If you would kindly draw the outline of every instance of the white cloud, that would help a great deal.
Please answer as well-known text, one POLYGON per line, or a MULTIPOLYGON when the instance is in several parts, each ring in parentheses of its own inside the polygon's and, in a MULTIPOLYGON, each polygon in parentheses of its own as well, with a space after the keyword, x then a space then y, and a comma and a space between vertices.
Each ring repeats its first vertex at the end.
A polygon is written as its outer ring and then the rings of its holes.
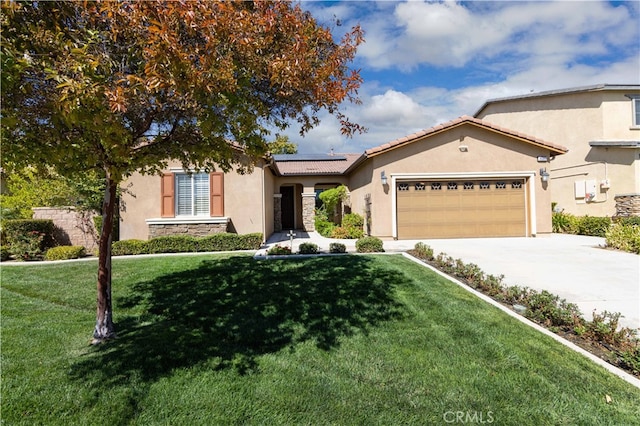
MULTIPOLYGON (((344 111, 351 120, 369 128, 369 133, 349 139, 341 136, 339 123, 331 116, 323 114, 321 125, 302 139, 293 130, 289 137, 300 144, 300 152, 328 152, 332 148, 338 152, 362 152, 366 149, 464 115, 473 115, 486 100, 536 92, 605 83, 612 84, 640 84, 640 29, 637 24, 640 11, 640 3, 626 2, 616 8, 608 2, 581 1, 537 2, 510 2, 430 3, 418 1, 403 3, 386 2, 370 3, 347 2, 329 7, 323 16, 337 16, 349 28, 359 20, 365 32, 366 43, 360 47, 357 60, 362 69, 377 69, 379 81, 365 81, 360 91, 362 105, 344 105, 344 111), (429 84, 431 69, 444 74, 450 69, 458 76, 463 75, 459 82, 453 81, 443 82, 447 87, 429 84)), ((312 3, 317 8, 323 3, 312 3)))

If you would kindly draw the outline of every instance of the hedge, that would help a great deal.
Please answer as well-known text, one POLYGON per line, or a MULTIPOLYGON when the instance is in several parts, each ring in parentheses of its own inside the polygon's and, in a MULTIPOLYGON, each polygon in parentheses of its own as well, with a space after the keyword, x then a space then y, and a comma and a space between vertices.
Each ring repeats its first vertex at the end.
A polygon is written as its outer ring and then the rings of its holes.
POLYGON ((85 256, 86 252, 84 246, 59 246, 48 249, 45 255, 45 260, 51 261, 60 260, 76 259, 85 256))
POLYGON ((221 233, 203 237, 197 237, 181 235, 156 237, 148 241, 138 240, 124 240, 112 243, 112 255, 116 256, 123 255, 164 253, 203 252, 246 250, 255 250, 259 249, 263 241, 263 237, 261 233, 256 233, 240 235, 229 233, 221 233))

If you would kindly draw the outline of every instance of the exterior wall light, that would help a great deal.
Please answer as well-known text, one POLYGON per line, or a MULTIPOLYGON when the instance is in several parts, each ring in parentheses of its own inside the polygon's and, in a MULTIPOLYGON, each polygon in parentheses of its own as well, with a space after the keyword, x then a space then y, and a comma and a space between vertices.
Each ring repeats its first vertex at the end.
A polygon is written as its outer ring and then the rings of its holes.
POLYGON ((387 177, 384 170, 381 173, 381 182, 383 186, 386 186, 388 182, 387 177))
POLYGON ((540 169, 540 173, 541 181, 544 182, 548 182, 550 176, 545 167, 540 169))

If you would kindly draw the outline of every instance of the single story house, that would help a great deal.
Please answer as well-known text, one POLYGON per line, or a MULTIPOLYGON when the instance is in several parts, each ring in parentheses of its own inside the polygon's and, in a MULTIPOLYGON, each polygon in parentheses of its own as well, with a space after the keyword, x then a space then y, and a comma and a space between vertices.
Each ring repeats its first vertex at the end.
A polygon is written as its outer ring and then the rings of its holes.
POLYGON ((528 93, 523 95, 489 100, 483 104, 474 116, 501 126, 561 144, 569 149, 568 153, 555 159, 546 169, 550 175, 551 201, 557 203, 557 209, 579 216, 640 216, 640 84, 621 85, 600 84, 557 90, 528 93))
POLYGON ((342 184, 348 189, 347 208, 365 218, 367 234, 386 239, 408 239, 519 236, 533 236, 552 232, 550 187, 554 184, 548 180, 549 160, 568 152, 566 147, 496 125, 474 117, 465 116, 369 149, 360 154, 295 155, 278 155, 261 160, 250 173, 201 173, 196 170, 186 171, 177 163, 172 163, 161 176, 135 174, 123 185, 128 189, 122 197, 120 239, 147 239, 156 236, 178 234, 202 235, 225 231, 241 233, 261 232, 267 239, 272 233, 288 229, 313 231, 317 196, 322 190, 342 184))

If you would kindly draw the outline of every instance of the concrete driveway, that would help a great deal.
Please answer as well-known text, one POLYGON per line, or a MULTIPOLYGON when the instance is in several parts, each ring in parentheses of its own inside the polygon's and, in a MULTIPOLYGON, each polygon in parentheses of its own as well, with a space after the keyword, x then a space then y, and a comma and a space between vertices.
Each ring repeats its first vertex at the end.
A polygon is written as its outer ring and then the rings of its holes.
MULTIPOLYGON (((400 251, 412 249, 419 240, 432 247, 436 255, 441 252, 467 263, 476 263, 485 273, 504 276, 505 285, 517 285, 538 290, 546 290, 578 306, 586 320, 591 320, 593 310, 599 311, 620 312, 624 317, 620 319, 620 325, 632 328, 640 328, 640 256, 625 252, 603 249, 604 238, 559 234, 533 238, 485 238, 384 241, 385 251, 400 251)), ((294 252, 300 243, 307 241, 315 242, 324 251, 328 251, 329 243, 335 241, 343 242, 350 251, 355 251, 355 240, 331 240, 322 237, 315 232, 298 232, 294 241, 294 252)), ((275 234, 269 241, 270 245, 276 243, 289 246, 289 238, 282 234, 275 234)))

